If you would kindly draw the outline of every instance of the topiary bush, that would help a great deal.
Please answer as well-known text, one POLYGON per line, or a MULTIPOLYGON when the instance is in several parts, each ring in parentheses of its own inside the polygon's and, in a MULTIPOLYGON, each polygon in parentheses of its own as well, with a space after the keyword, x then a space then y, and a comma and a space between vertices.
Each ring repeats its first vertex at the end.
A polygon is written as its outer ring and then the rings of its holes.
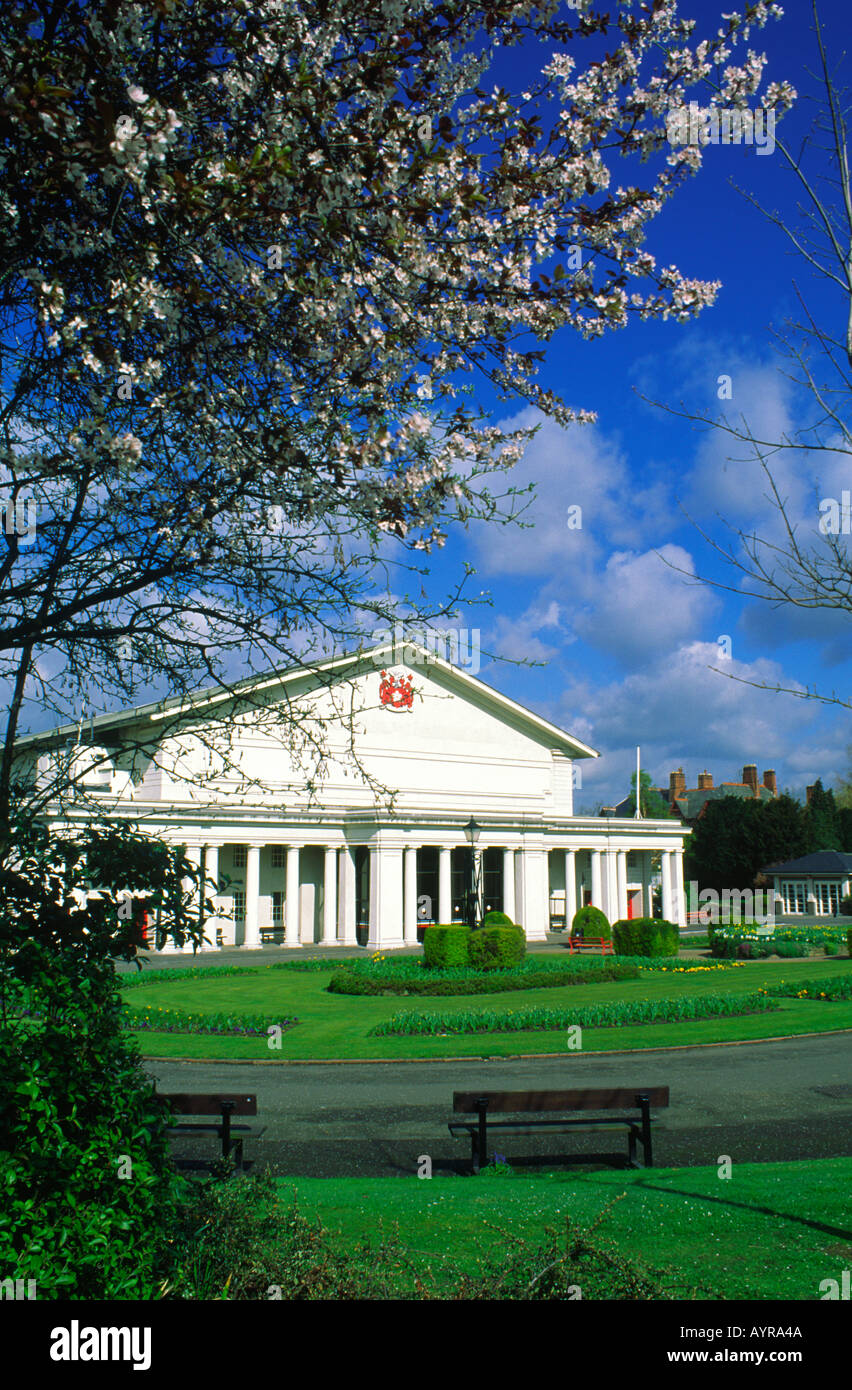
POLYGON ((571 935, 583 938, 601 938, 607 940, 611 940, 611 931, 609 922, 603 911, 596 907, 589 905, 579 909, 573 917, 571 927, 571 935))
POLYGON ((470 965, 479 969, 493 969, 506 968, 516 965, 523 959, 526 949, 525 937, 514 924, 485 926, 475 932, 471 933, 468 944, 468 956, 470 965))
POLYGON ((616 954, 627 956, 656 957, 666 957, 677 956, 679 948, 679 932, 677 926, 667 921, 646 917, 623 919, 615 923, 612 928, 612 938, 616 954))
POLYGON ((485 916, 482 924, 484 927, 493 926, 503 926, 501 925, 516 926, 508 915, 501 911, 489 911, 485 916))
POLYGON ((429 967, 438 969, 469 964, 469 942, 472 930, 466 922, 441 925, 433 925, 425 928, 423 940, 424 962, 429 967))

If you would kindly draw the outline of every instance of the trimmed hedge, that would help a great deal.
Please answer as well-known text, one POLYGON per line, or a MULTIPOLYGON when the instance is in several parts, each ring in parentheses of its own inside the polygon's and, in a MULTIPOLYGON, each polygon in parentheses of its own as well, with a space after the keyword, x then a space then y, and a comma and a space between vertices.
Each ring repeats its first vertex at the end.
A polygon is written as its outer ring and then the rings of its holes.
POLYGON ((484 916, 483 923, 483 927, 496 926, 514 926, 516 925, 508 915, 500 911, 490 911, 484 916))
POLYGON ((571 929, 571 935, 583 938, 601 938, 607 940, 611 940, 611 930, 609 922, 602 910, 591 905, 587 905, 576 912, 572 920, 571 929))
POLYGON ((470 965, 479 969, 505 969, 517 965, 523 959, 526 952, 526 942, 524 934, 512 923, 508 925, 487 925, 471 933, 468 942, 468 960, 470 965))
POLYGON ((612 925, 612 936, 615 952, 620 955, 646 957, 666 957, 677 956, 680 944, 678 927, 668 921, 645 917, 630 919, 622 919, 612 925))
POLYGON ((438 969, 469 964, 469 941, 472 929, 466 924, 433 925, 425 928, 423 940, 424 961, 427 966, 438 969))
POLYGON ((593 969, 590 960, 581 961, 579 969, 573 968, 574 962, 565 962, 561 970, 535 970, 523 974, 498 970, 491 970, 465 978, 371 978, 354 971, 341 971, 333 976, 327 988, 328 992, 357 996, 406 995, 433 996, 463 996, 518 991, 611 981, 632 980, 640 977, 639 967, 631 963, 610 963, 608 957, 601 968, 593 969))

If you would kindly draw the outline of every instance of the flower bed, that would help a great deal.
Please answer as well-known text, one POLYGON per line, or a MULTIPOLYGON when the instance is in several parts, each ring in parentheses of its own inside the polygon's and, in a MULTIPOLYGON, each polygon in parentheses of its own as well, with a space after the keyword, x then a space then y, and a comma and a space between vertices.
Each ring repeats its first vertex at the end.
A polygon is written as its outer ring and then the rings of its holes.
POLYGON ((266 1037, 270 1027, 277 1027, 286 1032, 298 1024, 298 1017, 270 1018, 257 1015, 229 1015, 220 1013, 196 1014, 174 1009, 151 1007, 138 1010, 125 1006, 125 1028, 131 1031, 152 1031, 160 1033, 192 1033, 221 1035, 266 1037))
POLYGON ((819 981, 782 982, 778 985, 771 987, 772 996, 802 998, 832 1001, 852 1000, 852 972, 844 975, 819 981))
POLYGON ((703 1018, 733 1016, 774 1011, 780 1007, 778 1000, 762 992, 739 995, 708 995, 649 1001, 624 1001, 585 1006, 574 1009, 532 1008, 513 1011, 471 1010, 452 1013, 400 1013, 376 1025, 371 1031, 372 1036, 406 1035, 465 1034, 485 1032, 546 1031, 562 1030, 574 1026, 597 1027, 689 1021, 703 1018))

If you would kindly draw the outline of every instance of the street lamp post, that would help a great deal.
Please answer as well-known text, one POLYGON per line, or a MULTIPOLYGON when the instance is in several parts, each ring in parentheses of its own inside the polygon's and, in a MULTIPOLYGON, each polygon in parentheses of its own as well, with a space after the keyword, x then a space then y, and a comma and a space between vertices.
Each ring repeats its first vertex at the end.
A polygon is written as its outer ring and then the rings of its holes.
POLYGON ((478 919, 479 897, 476 870, 476 849, 481 833, 481 829, 472 815, 470 820, 465 827, 465 833, 470 849, 468 872, 468 884, 466 896, 466 920, 471 929, 476 929, 478 925, 478 919))

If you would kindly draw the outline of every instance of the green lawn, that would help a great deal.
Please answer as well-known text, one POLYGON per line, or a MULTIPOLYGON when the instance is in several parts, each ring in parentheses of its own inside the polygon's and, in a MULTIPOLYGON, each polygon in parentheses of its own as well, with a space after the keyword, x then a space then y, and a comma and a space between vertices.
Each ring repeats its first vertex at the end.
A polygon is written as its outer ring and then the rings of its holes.
MULTIPOLYGON (((425 997, 355 997, 328 993, 326 987, 331 970, 307 973, 262 967, 232 975, 169 981, 166 969, 162 981, 127 991, 125 997, 134 1008, 173 1008, 193 1012, 260 1013, 270 1020, 296 1015, 300 1024, 283 1034, 281 1050, 268 1048, 265 1038, 141 1032, 137 1035, 144 1055, 155 1057, 192 1057, 216 1059, 317 1060, 326 1058, 391 1060, 411 1058, 499 1056, 565 1052, 566 1038, 564 1031, 424 1037, 368 1037, 372 1025, 404 1009, 454 1011, 480 1006, 496 1011, 541 1006, 562 1008, 612 1000, 653 999, 711 991, 747 992, 783 981, 829 977, 849 971, 848 958, 833 960, 797 960, 771 964, 756 962, 725 970, 682 973, 644 973, 640 980, 550 988, 487 996, 425 997)), ((785 999, 777 1013, 683 1023, 584 1029, 584 1051, 631 1049, 745 1040, 852 1027, 852 1003, 785 999)))
POLYGON ((595 1237, 614 1241, 623 1254, 637 1260, 676 1298, 819 1300, 821 1280, 840 1277, 852 1260, 848 1196, 852 1172, 852 1158, 788 1163, 734 1165, 731 1180, 720 1180, 715 1167, 637 1171, 568 1172, 530 1177, 487 1172, 478 1177, 298 1179, 277 1179, 283 1197, 295 1194, 302 1215, 319 1216, 324 1226, 347 1246, 366 1236, 375 1244, 384 1237, 396 1238, 415 1260, 429 1286, 449 1289, 455 1269, 475 1274, 519 1240, 538 1245, 547 1228, 562 1232, 567 1217, 588 1227, 608 1204, 619 1198, 597 1228, 595 1237))

